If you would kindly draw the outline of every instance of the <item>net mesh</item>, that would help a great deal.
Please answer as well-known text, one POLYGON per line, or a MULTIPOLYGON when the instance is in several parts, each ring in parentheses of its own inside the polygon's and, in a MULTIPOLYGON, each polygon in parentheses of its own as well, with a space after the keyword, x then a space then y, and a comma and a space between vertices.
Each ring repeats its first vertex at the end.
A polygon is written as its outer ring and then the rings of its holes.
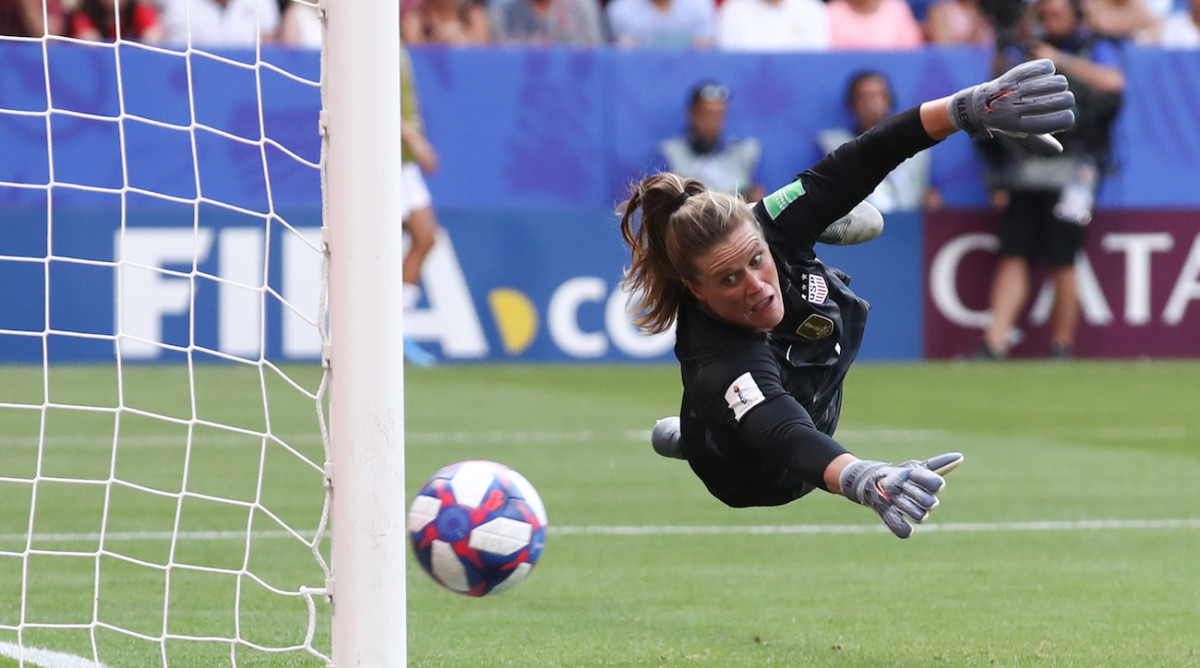
POLYGON ((328 577, 326 375, 319 361, 326 337, 324 259, 320 230, 320 65, 317 51, 284 48, 206 49, 193 41, 155 46, 124 40, 98 43, 50 35, 42 38, 0 37, 0 144, 8 147, 0 168, 0 282, 6 289, 0 312, 0 523, 0 653, 24 665, 260 665, 286 653, 288 666, 329 663, 330 631, 323 587, 328 577))

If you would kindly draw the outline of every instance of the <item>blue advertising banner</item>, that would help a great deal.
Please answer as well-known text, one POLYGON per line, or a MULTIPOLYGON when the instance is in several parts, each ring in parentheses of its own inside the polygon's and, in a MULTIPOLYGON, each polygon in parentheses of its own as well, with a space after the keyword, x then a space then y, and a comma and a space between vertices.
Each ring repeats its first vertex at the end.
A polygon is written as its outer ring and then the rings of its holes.
MULTIPOLYGON (((465 211, 443 211, 444 232, 424 266, 425 295, 420 307, 406 318, 406 328, 419 341, 448 359, 621 360, 673 360, 673 335, 646 337, 635 331, 626 313, 627 296, 620 286, 622 271, 630 260, 617 227, 618 219, 609 211, 544 210, 507 212, 484 216, 465 211)), ((852 287, 873 305, 862 359, 912 359, 920 354, 922 322, 915 297, 920 294, 922 239, 919 217, 912 213, 890 216, 882 238, 858 247, 818 247, 822 259, 852 275, 852 287)))
MULTIPOLYGON (((315 334, 320 213, 319 58, 313 51, 268 48, 257 65, 249 52, 185 53, 122 45, 3 43, 0 51, 0 271, 0 361, 142 359, 173 359, 192 349, 215 357, 313 359, 321 352, 315 334)), ((480 49, 423 48, 412 52, 423 117, 442 166, 427 178, 444 232, 425 269, 425 298, 406 322, 411 334, 447 360, 668 360, 670 340, 640 337, 622 317, 621 270, 627 260, 612 212, 633 180, 657 168, 656 143, 682 130, 687 92, 700 78, 718 79, 731 87, 729 132, 761 138, 764 148, 760 179, 770 189, 785 184, 819 157, 812 137, 822 129, 845 122, 844 86, 861 69, 878 69, 891 78, 901 108, 987 78, 989 54, 982 50, 929 48, 908 53, 776 54, 497 47, 480 49)), ((1118 174, 1106 181, 1101 210, 1200 210, 1200 127, 1192 118, 1200 100, 1200 60, 1194 54, 1128 47, 1125 51, 1128 88, 1118 127, 1118 174)), ((825 259, 855 276, 854 288, 874 305, 864 359, 920 358, 926 309, 921 217, 890 214, 884 237, 864 247, 822 250, 825 259)), ((933 180, 951 207, 974 210, 986 205, 981 164, 970 141, 956 136, 933 148, 933 180)))
POLYGON ((55 361, 109 361, 119 353, 124 361, 170 361, 192 354, 201 359, 317 359, 322 348, 316 324, 322 262, 319 215, 309 212, 270 218, 241 214, 210 205, 128 209, 123 225, 119 207, 58 207, 50 218, 45 210, 4 208, 0 218, 0 282, 6 288, 0 307, 0 361, 39 362, 46 356, 55 361))
MULTIPOLYGON (((7 286, 0 314, 0 361, 39 362, 45 353, 57 361, 104 361, 119 353, 125 361, 169 361, 191 354, 203 359, 318 359, 322 349, 316 327, 321 268, 319 219, 310 212, 264 218, 210 206, 181 206, 131 210, 122 225, 118 209, 108 207, 56 209, 51 226, 45 211, 8 209, 0 214, 0 228, 13 232, 0 238, 0 285, 7 286)), ((443 230, 423 269, 424 295, 416 310, 406 317, 406 331, 445 361, 500 360, 671 360, 673 335, 643 336, 630 324, 620 283, 628 257, 611 211, 543 210, 480 214, 450 209, 442 214, 443 230)), ((863 358, 916 358, 920 350, 920 320, 912 306, 919 291, 921 235, 917 216, 893 216, 883 239, 857 248, 828 248, 827 260, 854 275, 854 287, 875 305, 863 358)))

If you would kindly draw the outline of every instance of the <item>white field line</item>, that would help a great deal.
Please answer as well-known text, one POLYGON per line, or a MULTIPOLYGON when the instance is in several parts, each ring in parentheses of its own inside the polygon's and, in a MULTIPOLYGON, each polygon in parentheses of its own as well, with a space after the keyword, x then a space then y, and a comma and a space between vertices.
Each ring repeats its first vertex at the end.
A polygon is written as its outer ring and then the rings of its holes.
MULTIPOLYGON (((884 526, 869 523, 858 525, 717 525, 573 526, 549 526, 549 532, 553 535, 663 536, 670 535, 759 535, 862 534, 888 531, 884 526)), ((919 532, 962 533, 1107 530, 1161 530, 1200 529, 1200 518, 1166 519, 1096 520, 956 523, 932 523, 917 526, 919 532)), ((176 537, 188 540, 244 540, 248 534, 237 531, 201 531, 197 532, 180 532, 176 537)), ((170 532, 109 532, 105 541, 139 541, 170 540, 174 535, 170 532)), ((98 533, 34 534, 34 543, 99 541, 102 536, 98 533)), ((296 538, 286 531, 259 531, 250 533, 252 538, 262 539, 296 538)), ((26 541, 26 534, 0 534, 0 543, 26 541)), ((307 540, 311 540, 313 532, 297 532, 307 540)))
MULTIPOLYGON (((758 525, 736 526, 580 526, 548 527, 551 534, 567 534, 642 536, 680 535, 781 535, 804 534, 858 534, 888 532, 884 525, 864 524, 860 525, 758 525)), ((1044 531, 1159 529, 1200 529, 1200 518, 1189 519, 1042 521, 1022 522, 972 523, 930 523, 915 527, 918 532, 971 533, 1044 531)))
POLYGON ((108 668, 102 663, 98 663, 75 655, 33 647, 22 648, 14 643, 0 642, 0 655, 20 661, 24 660, 24 665, 45 668, 108 668))
MULTIPOLYGON (((414 445, 485 445, 519 443, 536 444, 568 444, 606 442, 640 443, 649 442, 648 430, 561 430, 461 431, 411 431, 406 434, 406 443, 414 445)), ((1025 435, 1031 437, 1042 436, 1079 438, 1093 440, 1176 440, 1188 437, 1188 430, 1181 426, 1155 427, 1105 427, 1077 430, 1034 430, 1025 435)), ((967 435, 945 430, 888 428, 846 428, 838 431, 835 437, 846 442, 963 442, 967 435)), ((119 438, 118 448, 164 447, 180 447, 185 441, 182 431, 171 434, 127 436, 119 438)), ((99 436, 48 436, 45 445, 72 447, 111 447, 113 440, 111 435, 99 436)), ((250 445, 256 442, 255 436, 244 434, 222 435, 206 433, 193 437, 193 443, 217 445, 250 445)), ((278 440, 297 446, 320 444, 320 437, 315 433, 273 434, 278 440)), ((35 447, 40 443, 36 436, 0 438, 0 447, 35 447)))

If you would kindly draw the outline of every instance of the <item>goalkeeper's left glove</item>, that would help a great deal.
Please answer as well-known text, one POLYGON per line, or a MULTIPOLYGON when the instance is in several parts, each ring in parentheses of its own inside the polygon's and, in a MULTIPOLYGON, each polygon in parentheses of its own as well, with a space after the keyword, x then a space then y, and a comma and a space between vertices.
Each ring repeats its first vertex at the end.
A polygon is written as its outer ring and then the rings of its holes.
POLYGON ((878 513, 886 526, 898 537, 907 538, 913 530, 906 517, 918 523, 926 519, 930 510, 938 505, 937 493, 946 485, 941 474, 947 473, 964 460, 961 453, 946 453, 923 461, 911 460, 897 465, 882 461, 860 460, 847 465, 840 474, 839 479, 842 494, 853 501, 872 508, 878 513))
POLYGON ((952 96, 947 111, 950 122, 956 129, 964 130, 972 139, 986 139, 998 133, 1008 136, 1017 143, 1037 152, 1050 155, 1062 153, 1062 145, 1049 134, 1069 129, 1074 125, 1074 96, 1065 77, 1056 74, 1053 62, 1048 59, 1039 59, 1020 64, 994 80, 961 90, 952 96))

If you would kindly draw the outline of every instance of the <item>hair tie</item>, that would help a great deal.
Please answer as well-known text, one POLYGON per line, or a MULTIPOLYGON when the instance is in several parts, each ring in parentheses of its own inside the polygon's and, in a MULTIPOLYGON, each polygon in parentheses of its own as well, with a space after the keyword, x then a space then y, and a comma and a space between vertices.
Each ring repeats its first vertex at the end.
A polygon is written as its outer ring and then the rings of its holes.
POLYGON ((673 210, 676 211, 680 209, 686 201, 686 200, 692 195, 685 190, 676 197, 673 202, 673 210))

